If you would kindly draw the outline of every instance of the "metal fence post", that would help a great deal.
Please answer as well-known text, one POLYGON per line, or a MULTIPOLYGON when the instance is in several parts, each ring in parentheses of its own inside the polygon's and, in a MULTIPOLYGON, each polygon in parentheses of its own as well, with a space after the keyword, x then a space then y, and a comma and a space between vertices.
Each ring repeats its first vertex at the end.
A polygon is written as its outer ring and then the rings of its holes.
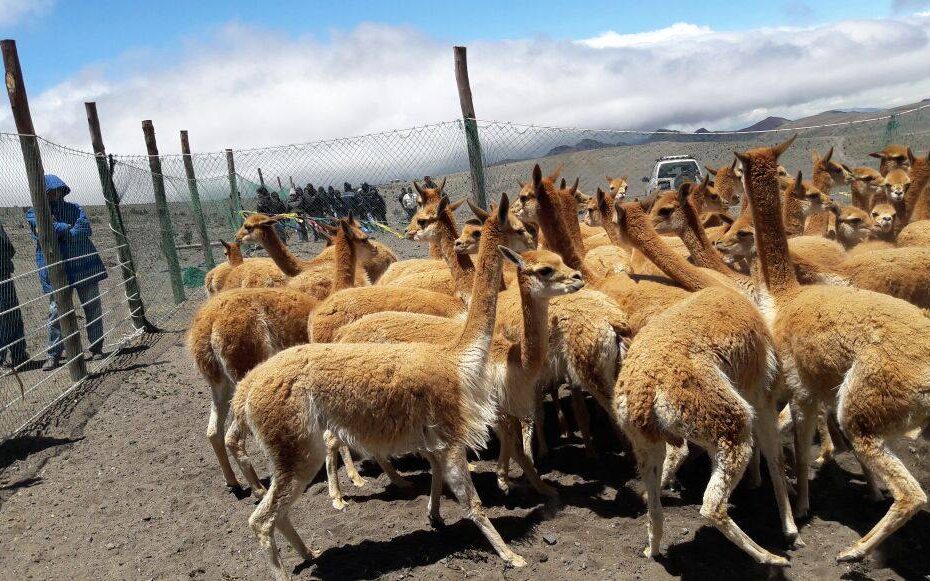
POLYGON ((38 240, 47 264, 55 302, 59 309, 60 321, 65 349, 70 360, 68 365, 72 381, 78 381, 87 376, 79 327, 72 299, 72 289, 68 280, 54 228, 54 223, 45 189, 44 171, 37 138, 32 120, 15 41, 3 40, 0 44, 5 71, 6 85, 17 132, 20 140, 31 199, 36 216, 38 240))
POLYGON ((227 163, 228 175, 230 190, 230 206, 233 217, 233 223, 234 227, 240 227, 243 220, 242 212, 243 210, 239 191, 237 181, 234 158, 232 149, 227 148, 225 151, 227 163))
POLYGON ((482 208, 487 209, 486 192, 483 159, 468 73, 466 47, 462 46, 454 46, 454 55, 455 74, 463 120, 472 182, 472 193, 476 204, 482 208))
POLYGON ((122 218, 115 186, 112 180, 112 172, 108 164, 95 102, 86 102, 85 107, 92 144, 103 193, 108 211, 110 228, 116 243, 127 300, 134 327, 147 332, 158 332, 157 327, 147 320, 138 282, 137 273, 122 218))
POLYGON ((175 244, 175 237, 166 197, 163 174, 155 136, 154 127, 151 120, 143 120, 142 125, 147 150, 155 200, 156 210, 159 217, 163 249, 168 265, 176 305, 185 300, 185 296, 179 261, 175 244))
POLYGON ((213 268, 216 264, 213 254, 206 226, 205 219, 199 196, 199 191, 190 150, 188 134, 188 130, 181 130, 180 134, 182 154, 191 200, 193 211, 198 228, 206 264, 208 268, 213 268))

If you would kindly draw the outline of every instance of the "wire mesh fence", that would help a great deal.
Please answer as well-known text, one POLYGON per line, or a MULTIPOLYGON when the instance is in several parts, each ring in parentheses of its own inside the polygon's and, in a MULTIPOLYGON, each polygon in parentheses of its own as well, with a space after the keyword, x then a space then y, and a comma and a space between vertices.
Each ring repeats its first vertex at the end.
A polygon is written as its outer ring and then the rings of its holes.
MULTIPOLYGON (((75 305, 85 349, 102 340, 103 354, 111 353, 142 332, 136 318, 139 298, 151 323, 183 327, 187 322, 173 320, 180 303, 204 299, 203 275, 223 259, 219 239, 231 240, 245 213, 259 211, 289 214, 290 218, 281 224, 281 234, 297 255, 312 256, 325 245, 318 227, 352 211, 373 236, 392 247, 400 257, 424 256, 426 251, 399 235, 409 220, 415 198, 412 180, 446 180, 445 190, 453 200, 475 194, 464 123, 452 121, 403 130, 303 144, 191 155, 187 169, 183 155, 160 155, 161 174, 152 174, 147 155, 112 155, 105 165, 114 188, 119 218, 116 224, 104 194, 96 156, 39 139, 44 171, 57 176, 71 189, 64 201, 80 205, 87 220, 87 230, 72 234, 72 223, 60 245, 79 235, 92 241, 103 271, 86 279, 77 267, 68 279, 77 296, 75 305), (160 182, 164 185, 166 211, 161 216, 156 201, 160 182)), ((670 131, 641 132, 536 126, 496 121, 477 120, 487 200, 495 201, 502 192, 515 192, 537 162, 548 172, 560 166, 564 177, 580 180, 580 190, 591 195, 610 176, 628 176, 630 197, 644 195, 657 158, 668 155, 692 155, 700 164, 719 167, 732 160, 733 151, 774 144, 797 132, 800 138, 781 160, 790 171, 811 169, 811 152, 834 148, 834 159, 850 166, 878 166, 868 155, 890 143, 903 143, 922 153, 930 144, 930 118, 925 105, 895 114, 801 127, 784 126, 775 131, 686 133, 670 131)), ((0 440, 8 438, 75 385, 64 365, 44 371, 41 367, 56 351, 53 320, 67 315, 50 310, 51 291, 42 285, 36 260, 36 239, 27 219, 30 198, 18 135, 0 134, 0 226, 0 353, 15 370, 0 377, 0 440)), ((91 361, 87 370, 93 374, 107 361, 91 361)), ((86 354, 62 354, 61 363, 86 354)), ((78 263, 87 256, 75 255, 68 261, 78 263)))

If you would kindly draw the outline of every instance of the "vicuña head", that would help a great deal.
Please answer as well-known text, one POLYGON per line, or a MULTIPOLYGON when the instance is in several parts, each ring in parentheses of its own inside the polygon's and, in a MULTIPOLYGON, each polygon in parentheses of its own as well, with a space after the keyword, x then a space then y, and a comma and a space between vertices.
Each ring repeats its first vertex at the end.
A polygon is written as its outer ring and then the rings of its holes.
POLYGON ((237 243, 247 242, 260 244, 266 242, 279 238, 275 229, 275 225, 279 222, 280 218, 276 216, 271 216, 259 213, 255 213, 248 216, 236 234, 235 239, 237 243))
POLYGON ((515 264, 521 277, 521 283, 527 285, 531 296, 535 298, 550 298, 573 293, 582 289, 585 284, 581 273, 568 267, 558 254, 545 250, 528 250, 520 253, 503 246, 498 247, 503 256, 515 264))
POLYGON ((891 171, 895 169, 909 169, 914 158, 914 156, 909 147, 896 144, 890 144, 881 151, 869 153, 869 156, 881 160, 879 171, 882 175, 886 175, 891 171))
MULTIPOLYGON (((524 183, 518 180, 520 189, 517 200, 513 203, 513 211, 519 219, 525 222, 539 223, 539 204, 536 193, 534 184, 532 181, 524 183)), ((556 182, 560 176, 561 170, 561 164, 552 174, 542 179, 547 183, 549 187, 555 190, 556 182)))
POLYGON ((888 200, 894 204, 899 204, 903 202, 906 194, 910 187, 911 181, 907 171, 903 169, 893 169, 887 173, 884 179, 884 190, 888 200))
POLYGON ((834 185, 847 184, 851 183, 854 177, 851 170, 842 164, 833 160, 834 148, 832 145, 825 155, 821 157, 816 150, 811 152, 813 171, 814 174, 820 174, 829 175, 831 181, 830 186, 834 185))
POLYGON ((852 206, 844 206, 835 209, 837 229, 837 239, 848 249, 868 239, 876 229, 875 225, 869 213, 859 208, 852 206))
POLYGON ((424 203, 419 206, 416 213, 412 216, 409 224, 405 231, 406 238, 420 242, 436 242, 438 233, 437 224, 444 212, 449 211, 453 212, 463 203, 464 199, 451 204, 446 194, 442 194, 435 202, 432 197, 426 198, 424 203))
POLYGON ((888 202, 874 205, 871 212, 871 218, 875 225, 876 231, 886 235, 893 232, 896 221, 896 211, 894 206, 888 202))
POLYGON ((742 171, 738 168, 735 156, 733 162, 729 165, 725 165, 717 169, 704 165, 709 175, 714 176, 714 187, 722 202, 729 206, 739 204, 741 200, 740 196, 744 194, 742 180, 742 171))
MULTIPOLYGON (((477 254, 481 239, 482 228, 489 215, 497 212, 497 204, 492 204, 489 212, 486 212, 468 200, 468 205, 476 217, 467 220, 460 236, 455 242, 455 252, 461 254, 477 254)), ((538 229, 531 223, 526 223, 515 217, 512 210, 508 214, 512 235, 520 239, 520 247, 530 249, 536 248, 538 229)))
POLYGON ((618 196, 622 199, 624 199, 628 189, 628 175, 624 175, 618 178, 613 178, 610 176, 605 176, 608 183, 608 188, 610 193, 614 198, 618 196))
POLYGON ((228 243, 220 238, 220 241, 224 248, 224 254, 230 265, 236 266, 243 263, 243 258, 239 242, 228 243))

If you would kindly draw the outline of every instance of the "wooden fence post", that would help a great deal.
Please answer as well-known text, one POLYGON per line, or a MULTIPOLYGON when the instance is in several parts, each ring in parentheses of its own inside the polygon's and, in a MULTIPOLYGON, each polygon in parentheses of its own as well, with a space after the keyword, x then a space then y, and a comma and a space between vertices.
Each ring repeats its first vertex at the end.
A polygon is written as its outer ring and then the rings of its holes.
POLYGON ((164 178, 157 146, 153 124, 151 120, 143 120, 142 125, 148 156, 157 213, 159 217, 163 251, 168 264, 175 302, 179 304, 185 300, 185 296, 177 251, 175 246, 176 242, 165 191, 164 178))
POLYGON ((208 268, 213 268, 216 264, 212 251, 203 211, 201 204, 197 182, 190 150, 188 132, 187 130, 181 130, 180 134, 182 154, 191 200, 192 206, 197 223, 205 260, 206 264, 208 268))
POLYGON ((265 187, 265 184, 262 171, 261 168, 257 168, 260 186, 265 187))
POLYGON ((36 217, 38 241, 44 255, 56 305, 58 306, 64 346, 70 361, 68 365, 72 381, 79 381, 87 375, 79 327, 72 299, 72 290, 63 264, 45 187, 44 171, 37 138, 32 120, 17 50, 15 40, 1 40, 0 45, 5 71, 6 86, 16 127, 20 140, 31 199, 36 217))
POLYGON ((281 191, 283 188, 280 176, 277 176, 277 180, 278 186, 279 191, 281 191))
POLYGON ((482 208, 487 209, 485 182, 483 159, 468 73, 467 65, 466 46, 454 46, 454 55, 455 74, 463 120, 472 182, 472 193, 476 204, 482 208))
POLYGON ((147 320, 131 249, 122 218, 115 186, 112 179, 112 174, 107 162, 107 158, 95 102, 84 102, 92 144, 104 198, 107 206, 111 231, 116 244, 127 301, 134 327, 145 332, 155 332, 159 329, 147 320))
POLYGON ((243 211, 240 195, 238 188, 233 151, 232 149, 227 148, 225 151, 227 163, 228 175, 230 191, 230 206, 233 217, 233 225, 237 228, 242 225, 243 219, 242 211, 243 211))

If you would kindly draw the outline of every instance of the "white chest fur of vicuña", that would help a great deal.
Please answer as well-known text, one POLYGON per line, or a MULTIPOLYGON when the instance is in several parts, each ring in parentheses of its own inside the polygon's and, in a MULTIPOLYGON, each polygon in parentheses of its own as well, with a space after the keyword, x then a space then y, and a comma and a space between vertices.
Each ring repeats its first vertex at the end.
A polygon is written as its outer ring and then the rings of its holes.
POLYGON ((493 371, 488 360, 490 345, 490 337, 480 337, 462 351, 459 359, 458 370, 461 391, 460 400, 463 425, 461 434, 465 445, 473 449, 482 449, 486 443, 488 426, 495 419, 498 406, 497 391, 491 384, 493 371))

